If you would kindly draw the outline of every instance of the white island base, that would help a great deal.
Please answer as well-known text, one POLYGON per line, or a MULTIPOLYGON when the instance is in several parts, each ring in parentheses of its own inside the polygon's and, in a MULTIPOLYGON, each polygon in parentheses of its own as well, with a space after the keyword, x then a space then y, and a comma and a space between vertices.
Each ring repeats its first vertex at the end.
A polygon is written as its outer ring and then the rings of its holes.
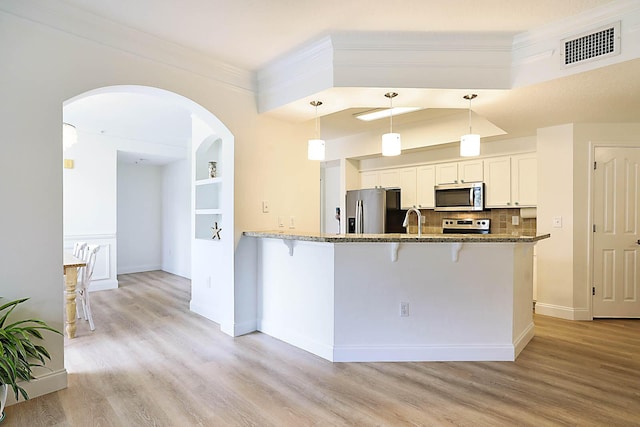
POLYGON ((339 238, 314 241, 287 236, 282 238, 262 237, 257 233, 244 233, 257 238, 257 326, 260 331, 333 362, 378 361, 513 361, 535 334, 532 313, 533 246, 539 238, 481 241, 467 241, 462 237, 448 241, 418 242, 400 238, 395 241, 353 241, 339 238), (401 305, 408 303, 408 313, 401 313, 401 305))

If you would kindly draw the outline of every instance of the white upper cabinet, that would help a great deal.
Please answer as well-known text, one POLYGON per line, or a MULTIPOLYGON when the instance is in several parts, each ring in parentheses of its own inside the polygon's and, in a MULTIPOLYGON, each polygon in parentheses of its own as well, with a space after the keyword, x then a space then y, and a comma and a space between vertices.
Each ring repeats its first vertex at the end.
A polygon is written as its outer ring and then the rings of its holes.
POLYGON ((537 203, 537 166, 536 153, 522 154, 435 164, 361 172, 360 177, 360 188, 372 188, 377 187, 401 189, 401 208, 406 209, 413 207, 432 210, 435 206, 434 185, 479 182, 485 182, 485 208, 506 208, 535 207, 537 203))
POLYGON ((435 165, 436 185, 447 184, 453 184, 458 183, 458 163, 446 163, 435 165))
POLYGON ((535 153, 513 156, 511 158, 512 199, 515 205, 521 207, 532 207, 537 205, 537 158, 535 153))
POLYGON ((398 170, 399 180, 400 180, 401 198, 401 208, 406 209, 417 206, 417 191, 416 170, 415 166, 410 168, 405 168, 398 170))
POLYGON ((511 207, 511 170, 510 155, 503 157, 491 158, 485 160, 484 171, 485 193, 485 207, 489 208, 496 207, 511 207))
POLYGON ((484 176, 486 196, 485 205, 488 208, 519 207, 532 207, 537 205, 537 162, 535 153, 491 158, 485 160, 485 170, 484 176))
POLYGON ((396 188, 401 187, 400 177, 398 169, 392 169, 380 171, 380 183, 379 185, 383 188, 396 188))
POLYGON ((417 204, 419 208, 433 209, 435 206, 435 201, 434 188, 436 184, 435 173, 435 165, 429 165, 427 166, 421 166, 416 168, 416 179, 417 187, 416 192, 417 200, 417 204))
POLYGON ((377 170, 372 172, 360 172, 360 189, 374 188, 380 186, 380 174, 377 170))
POLYGON ((439 164, 435 165, 436 183, 437 185, 448 184, 453 184, 469 182, 480 182, 484 180, 483 167, 483 160, 471 160, 465 161, 439 164))
POLYGON ((482 182, 484 179, 484 175, 483 160, 470 160, 466 161, 458 162, 458 177, 460 183, 471 182, 482 182))

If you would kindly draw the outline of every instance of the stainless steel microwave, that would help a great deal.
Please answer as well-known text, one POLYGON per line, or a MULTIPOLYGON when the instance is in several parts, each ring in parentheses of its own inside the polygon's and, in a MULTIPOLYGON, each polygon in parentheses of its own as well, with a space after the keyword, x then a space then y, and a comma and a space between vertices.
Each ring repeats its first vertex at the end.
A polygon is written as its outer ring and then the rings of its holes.
POLYGON ((469 183, 441 185, 435 186, 435 211, 482 211, 484 208, 484 182, 473 182, 469 183))

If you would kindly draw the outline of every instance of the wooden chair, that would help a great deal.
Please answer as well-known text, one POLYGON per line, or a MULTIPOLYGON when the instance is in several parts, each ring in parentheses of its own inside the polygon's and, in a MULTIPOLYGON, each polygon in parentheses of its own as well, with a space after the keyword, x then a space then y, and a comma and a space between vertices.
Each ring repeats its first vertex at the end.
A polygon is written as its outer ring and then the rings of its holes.
MULTIPOLYGON (((89 321, 91 331, 95 330, 91 309, 89 287, 91 282, 96 259, 96 256, 99 249, 99 245, 87 245, 83 259, 87 265, 81 268, 79 273, 77 291, 78 297, 80 301, 84 315, 85 320, 89 321)), ((80 317, 78 307, 78 318, 80 317)))
POLYGON ((87 243, 85 242, 76 242, 74 245, 73 252, 73 256, 80 259, 84 259, 85 252, 87 247, 87 243))

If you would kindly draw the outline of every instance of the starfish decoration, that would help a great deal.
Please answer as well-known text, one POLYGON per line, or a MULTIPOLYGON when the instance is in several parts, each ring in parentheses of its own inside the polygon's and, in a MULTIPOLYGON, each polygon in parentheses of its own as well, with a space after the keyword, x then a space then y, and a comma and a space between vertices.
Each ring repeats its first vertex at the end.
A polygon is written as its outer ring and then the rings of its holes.
POLYGON ((218 227, 218 223, 216 221, 214 224, 214 227, 211 227, 213 233, 212 235, 212 239, 217 239, 221 240, 220 232, 222 231, 222 228, 218 227))

